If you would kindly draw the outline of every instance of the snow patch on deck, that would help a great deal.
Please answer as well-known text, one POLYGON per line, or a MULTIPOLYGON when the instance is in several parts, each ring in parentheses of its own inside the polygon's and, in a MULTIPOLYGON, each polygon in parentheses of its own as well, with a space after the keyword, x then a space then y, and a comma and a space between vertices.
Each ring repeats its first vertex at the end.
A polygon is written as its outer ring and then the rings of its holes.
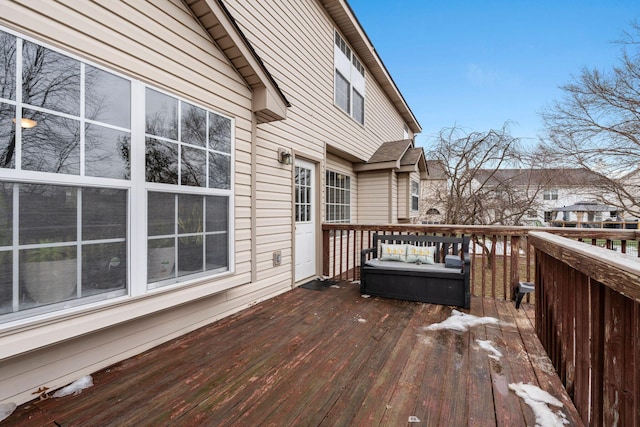
POLYGON ((495 324, 500 323, 498 319, 491 317, 480 317, 464 313, 454 309, 452 312, 450 317, 441 322, 424 327, 424 330, 441 330, 446 329, 464 332, 470 328, 478 325, 489 324, 495 324))
POLYGON ((499 360, 503 356, 501 352, 496 348, 494 343, 492 341, 488 340, 482 340, 476 339, 476 343, 480 346, 480 348, 490 353, 488 357, 491 358, 495 360, 499 360))
POLYGON ((65 387, 60 389, 53 394, 53 397, 56 398, 63 397, 71 394, 75 395, 81 393, 85 389, 93 386, 93 381, 91 376, 87 375, 77 380, 65 387))
POLYGON ((515 392, 532 410, 536 418, 536 427, 561 427, 569 423, 564 413, 559 410, 555 412, 549 406, 561 408, 564 406, 559 400, 547 392, 532 384, 524 384, 522 382, 509 384, 509 388, 515 392))

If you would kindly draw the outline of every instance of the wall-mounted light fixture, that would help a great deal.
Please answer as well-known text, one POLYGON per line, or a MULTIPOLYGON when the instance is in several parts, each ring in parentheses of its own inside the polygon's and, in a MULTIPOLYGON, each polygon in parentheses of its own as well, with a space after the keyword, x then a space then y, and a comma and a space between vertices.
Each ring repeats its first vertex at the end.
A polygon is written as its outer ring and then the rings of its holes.
MULTIPOLYGON (((25 118, 21 118, 20 123, 20 127, 23 128, 29 129, 34 127, 37 125, 37 121, 31 119, 25 118)), ((12 118, 13 123, 16 123, 17 118, 12 118)))
POLYGON ((286 165, 290 165, 292 162, 292 158, 291 153, 286 150, 282 148, 278 148, 278 161, 286 165))

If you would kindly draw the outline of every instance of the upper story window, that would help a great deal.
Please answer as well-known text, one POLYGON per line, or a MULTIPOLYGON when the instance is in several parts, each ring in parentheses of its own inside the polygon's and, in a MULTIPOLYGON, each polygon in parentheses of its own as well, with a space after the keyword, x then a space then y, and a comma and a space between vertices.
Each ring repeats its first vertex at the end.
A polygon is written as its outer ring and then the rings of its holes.
POLYGON ((405 139, 405 140, 409 138, 409 130, 407 125, 405 124, 404 123, 403 130, 403 139, 405 139))
POLYGON ((416 181, 411 181, 411 211, 415 212, 419 210, 419 183, 416 181))
POLYGON ((143 84, 22 37, 0 30, 0 210, 0 323, 127 295, 142 295, 150 288, 229 270, 232 250, 230 231, 231 227, 233 124, 231 119, 143 84))
POLYGON ((543 200, 558 200, 558 190, 556 189, 551 189, 549 190, 544 190, 543 193, 543 200))
POLYGON ((351 208, 350 177, 327 169, 326 174, 326 209, 325 222, 330 223, 349 223, 351 220, 351 208))
POLYGON ((334 67, 335 71, 334 92, 334 102, 338 106, 359 123, 364 125, 365 95, 365 70, 363 65, 336 30, 334 32, 334 67))

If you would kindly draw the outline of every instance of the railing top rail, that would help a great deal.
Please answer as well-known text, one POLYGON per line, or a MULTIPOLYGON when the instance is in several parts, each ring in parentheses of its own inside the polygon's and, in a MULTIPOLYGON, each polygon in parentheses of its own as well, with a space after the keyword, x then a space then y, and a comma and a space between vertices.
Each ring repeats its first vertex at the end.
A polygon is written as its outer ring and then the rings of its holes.
POLYGON ((610 288, 640 303, 640 259, 606 249, 579 242, 546 232, 535 231, 528 234, 529 243, 539 250, 565 263, 571 267, 595 279, 610 288))
POLYGON ((640 234, 639 230, 623 229, 572 228, 552 227, 533 227, 511 226, 485 225, 430 224, 353 224, 349 223, 343 224, 323 223, 322 230, 370 230, 394 232, 416 232, 471 235, 523 236, 533 232, 544 232, 575 239, 640 240, 640 234))

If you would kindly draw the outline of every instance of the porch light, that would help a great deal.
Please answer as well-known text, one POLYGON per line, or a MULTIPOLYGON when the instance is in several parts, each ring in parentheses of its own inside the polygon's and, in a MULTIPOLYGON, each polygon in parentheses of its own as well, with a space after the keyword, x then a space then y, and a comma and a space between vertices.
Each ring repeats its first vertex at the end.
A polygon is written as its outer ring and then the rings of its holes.
MULTIPOLYGON (((37 125, 37 121, 31 119, 25 118, 21 118, 20 121, 20 127, 22 128, 29 129, 34 127, 37 125)), ((11 122, 16 123, 17 122, 17 118, 13 118, 11 122)))
POLYGON ((286 150, 282 148, 278 148, 278 161, 281 163, 286 165, 290 165, 292 161, 292 158, 291 153, 286 150))

